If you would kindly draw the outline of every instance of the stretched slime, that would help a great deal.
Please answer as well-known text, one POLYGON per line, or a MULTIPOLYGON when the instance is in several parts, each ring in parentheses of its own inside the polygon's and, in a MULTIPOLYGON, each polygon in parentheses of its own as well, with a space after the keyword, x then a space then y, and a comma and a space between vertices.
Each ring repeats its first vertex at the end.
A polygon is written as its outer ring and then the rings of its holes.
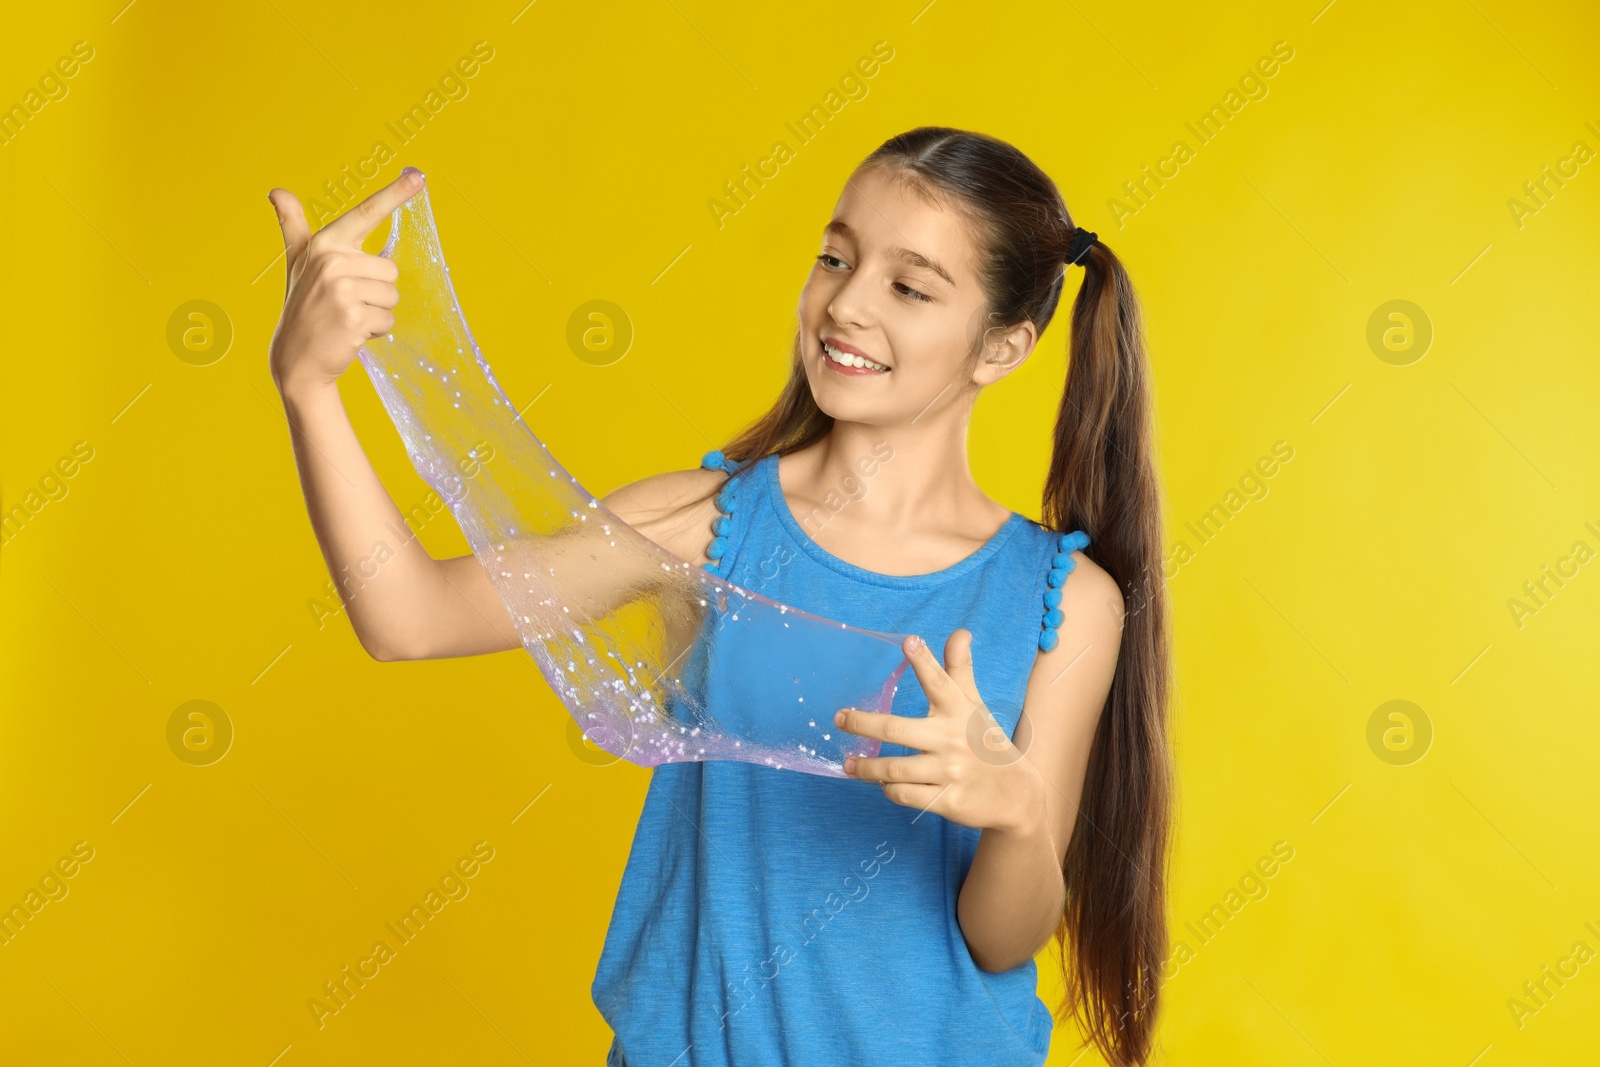
POLYGON ((840 778, 845 757, 877 755, 879 742, 837 729, 831 718, 841 706, 888 713, 905 663, 899 636, 858 629, 761 596, 680 559, 610 512, 556 461, 502 390, 474 339, 457 300, 425 187, 394 212, 383 255, 400 267, 393 332, 364 344, 359 356, 419 475, 444 499, 502 601, 526 651, 591 744, 638 765, 728 759, 840 778), (459 473, 473 468, 470 484, 459 473))

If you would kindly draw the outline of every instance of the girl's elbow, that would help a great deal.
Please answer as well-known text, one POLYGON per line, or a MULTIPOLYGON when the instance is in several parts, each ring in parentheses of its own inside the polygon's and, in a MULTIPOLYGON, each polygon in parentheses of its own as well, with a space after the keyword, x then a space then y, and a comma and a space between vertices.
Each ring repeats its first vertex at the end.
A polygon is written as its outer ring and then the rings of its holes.
POLYGON ((1016 943, 1006 946, 987 946, 967 936, 966 940, 969 953, 979 969, 990 974, 1000 974, 1014 969, 1027 963, 1035 957, 1048 941, 1048 937, 1044 939, 1031 951, 1022 948, 1016 943))
POLYGON ((1024 955, 1008 954, 995 954, 975 949, 971 954, 976 965, 983 971, 990 974, 999 974, 1004 973, 1024 964, 1033 958, 1032 954, 1024 955))
POLYGON ((979 969, 989 974, 999 974, 1012 970, 1033 960, 1050 942, 1053 931, 1035 939, 1034 947, 1030 950, 1021 947, 1015 942, 1008 946, 989 946, 965 936, 970 956, 979 969))
POLYGON ((390 662, 403 661, 411 658, 390 647, 361 640, 362 647, 373 660, 380 662, 390 662))
POLYGON ((415 650, 403 646, 390 635, 373 634, 358 626, 355 630, 357 638, 362 648, 373 660, 381 662, 398 662, 426 658, 415 650))
POLYGON ((997 961, 991 959, 987 954, 979 952, 972 952, 974 962, 980 970, 990 974, 999 974, 1011 968, 1002 965, 997 961))

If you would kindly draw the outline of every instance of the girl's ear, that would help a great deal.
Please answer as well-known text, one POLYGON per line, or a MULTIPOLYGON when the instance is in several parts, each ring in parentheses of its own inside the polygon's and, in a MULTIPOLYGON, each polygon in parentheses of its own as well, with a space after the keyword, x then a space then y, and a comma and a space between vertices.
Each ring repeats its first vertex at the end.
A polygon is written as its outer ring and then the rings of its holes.
POLYGON ((1038 337, 1037 329, 1031 321, 1025 321, 1007 331, 996 328, 989 330, 986 336, 983 352, 973 374, 974 383, 980 386, 992 384, 1003 378, 1019 367, 1032 352, 1038 337))

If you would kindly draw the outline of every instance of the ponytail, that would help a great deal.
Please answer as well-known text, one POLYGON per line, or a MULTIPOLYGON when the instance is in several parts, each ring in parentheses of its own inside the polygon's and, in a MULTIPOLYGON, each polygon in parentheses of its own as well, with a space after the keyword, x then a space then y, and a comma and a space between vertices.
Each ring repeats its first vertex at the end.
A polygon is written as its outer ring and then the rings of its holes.
POLYGON ((1055 427, 1052 456, 1041 508, 1044 525, 1057 530, 1083 529, 1092 537, 1086 554, 1118 580, 1125 598, 1121 646, 1110 692, 1091 750, 1077 820, 1063 866, 1067 905, 1057 931, 1067 997, 1057 1016, 1076 1015, 1089 1038, 1114 1067, 1145 1063, 1151 1054, 1161 969, 1167 953, 1166 864, 1173 785, 1165 721, 1170 671, 1165 588, 1161 579, 1159 490, 1155 465, 1150 392, 1140 308, 1124 266, 1110 249, 1098 243, 1091 248, 1071 316, 1069 371, 1055 427))

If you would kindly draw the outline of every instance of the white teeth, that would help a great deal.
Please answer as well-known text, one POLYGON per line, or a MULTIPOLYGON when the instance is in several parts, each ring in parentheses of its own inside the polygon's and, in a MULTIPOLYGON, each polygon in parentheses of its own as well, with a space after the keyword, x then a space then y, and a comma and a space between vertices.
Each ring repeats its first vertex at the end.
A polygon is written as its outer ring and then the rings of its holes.
POLYGON ((860 368, 868 368, 879 371, 886 371, 890 369, 885 366, 855 355, 845 353, 832 347, 824 342, 822 346, 827 356, 835 362, 845 366, 860 368))

